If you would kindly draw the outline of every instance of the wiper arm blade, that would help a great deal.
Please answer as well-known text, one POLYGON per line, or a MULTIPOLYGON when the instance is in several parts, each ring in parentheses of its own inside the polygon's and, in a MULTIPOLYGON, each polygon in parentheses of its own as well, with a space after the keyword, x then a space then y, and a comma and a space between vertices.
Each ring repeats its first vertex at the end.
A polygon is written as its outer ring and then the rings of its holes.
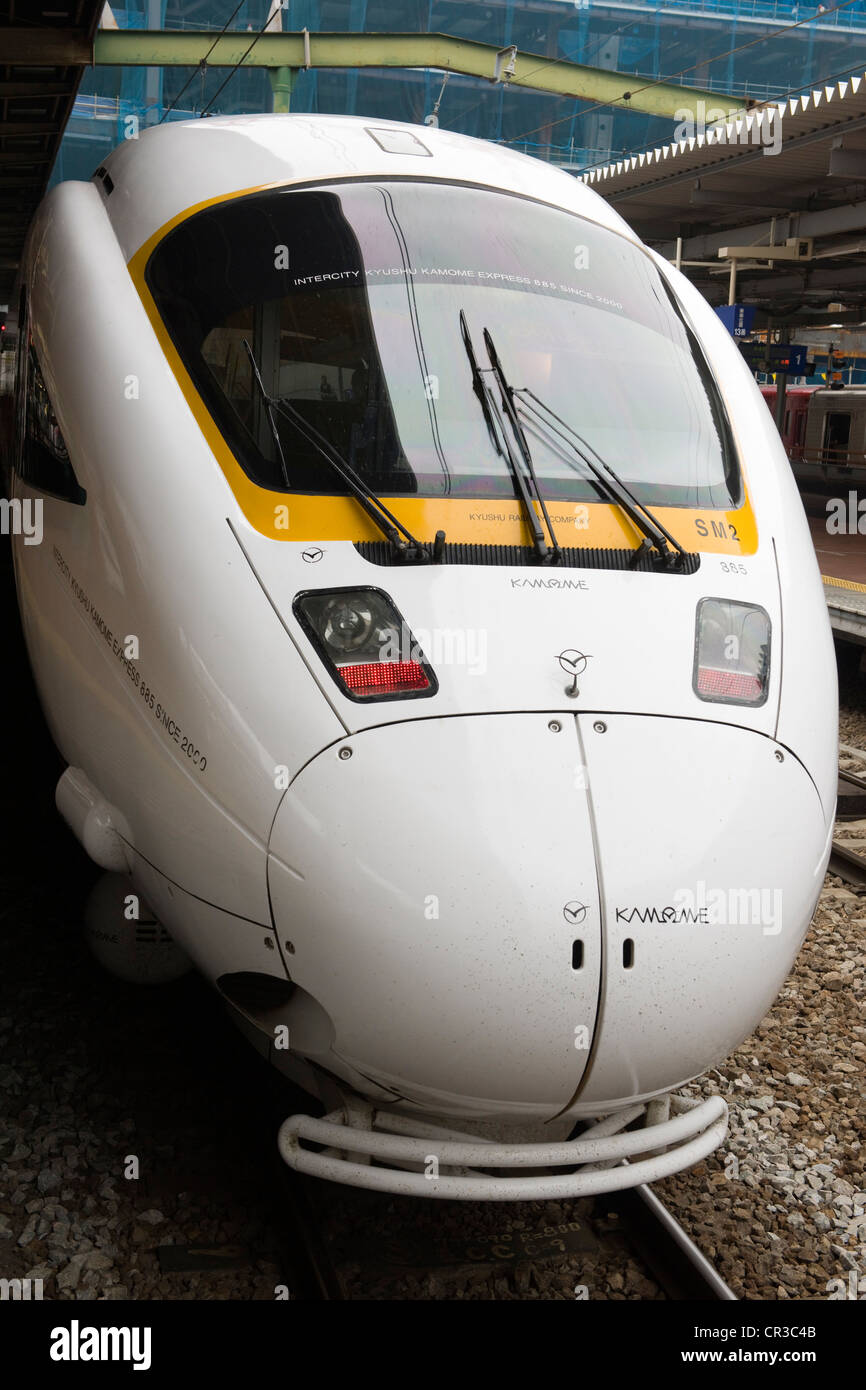
POLYGON ((432 545, 421 544, 386 507, 349 464, 342 459, 330 443, 305 421, 298 411, 267 394, 252 348, 245 338, 243 344, 247 352, 258 388, 264 403, 275 447, 279 457, 286 489, 291 487, 283 449, 274 415, 275 410, 291 420, 294 425, 340 476, 361 506, 383 533, 396 553, 404 560, 440 562, 444 553, 445 531, 438 531, 432 545))
POLYGON ((460 311, 460 324, 464 345, 472 370, 473 388, 479 400, 490 435, 497 452, 506 460, 533 539, 533 545, 542 563, 548 563, 550 558, 543 531, 537 517, 523 472, 511 446, 500 411, 492 394, 484 380, 482 370, 478 365, 464 313, 460 311))
POLYGON ((559 416, 528 387, 514 393, 520 397, 524 409, 530 413, 541 428, 557 436, 580 459, 603 489, 613 497, 644 537, 635 554, 635 560, 654 549, 668 567, 682 563, 686 555, 685 549, 647 506, 638 499, 620 476, 575 429, 559 416), (551 427, 546 415, 558 423, 561 429, 551 427), (526 404, 524 398, 529 398, 536 404, 532 406, 526 404))
POLYGON ((445 533, 439 530, 432 546, 419 542, 409 530, 390 511, 348 462, 340 456, 332 444, 304 419, 300 412, 288 403, 278 400, 273 402, 274 408, 288 419, 339 476, 363 509, 383 533, 397 555, 405 561, 440 562, 444 551, 445 533))
POLYGON ((473 390, 480 403, 492 444, 498 454, 504 456, 504 451, 499 439, 494 420, 493 403, 490 398, 490 394, 484 382, 481 370, 478 365, 464 312, 461 308, 459 317, 461 333, 466 353, 472 369, 473 390))
POLYGON ((290 484, 286 462, 274 416, 274 403, 265 388, 258 365, 248 340, 244 339, 243 344, 247 352, 256 383, 263 401, 273 440, 279 458, 286 489, 290 488, 290 484))
MULTIPOLYGON (((490 332, 484 328, 484 339, 493 373, 499 386, 505 412, 519 445, 525 466, 530 477, 536 497, 540 505, 550 539, 555 560, 561 560, 561 552, 538 480, 528 443, 514 401, 515 392, 506 377, 490 332)), ((534 509, 530 505, 534 516, 534 509)))

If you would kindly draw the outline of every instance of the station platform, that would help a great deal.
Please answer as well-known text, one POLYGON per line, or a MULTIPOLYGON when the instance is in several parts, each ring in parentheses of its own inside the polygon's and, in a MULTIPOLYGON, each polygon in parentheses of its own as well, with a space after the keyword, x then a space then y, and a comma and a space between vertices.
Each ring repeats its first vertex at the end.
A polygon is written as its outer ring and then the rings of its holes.
POLYGON ((866 534, 828 534, 826 527, 826 515, 807 515, 824 585, 831 625, 835 634, 846 640, 866 645, 866 534))

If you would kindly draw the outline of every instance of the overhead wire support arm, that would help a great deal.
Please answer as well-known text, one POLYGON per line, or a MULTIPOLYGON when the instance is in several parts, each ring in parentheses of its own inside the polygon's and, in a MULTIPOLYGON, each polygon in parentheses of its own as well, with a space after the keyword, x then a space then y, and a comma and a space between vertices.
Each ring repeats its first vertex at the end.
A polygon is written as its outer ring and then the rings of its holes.
POLYGON ((251 49, 247 31, 228 31, 215 38, 212 31, 103 30, 98 31, 93 42, 93 63, 99 65, 197 68, 205 55, 209 67, 256 67, 297 71, 312 68, 429 68, 544 92, 560 97, 590 101, 675 119, 677 110, 701 100, 731 111, 740 109, 738 99, 664 80, 642 88, 636 75, 581 65, 564 60, 441 34, 405 33, 262 32, 251 49))
POLYGON ((497 51, 493 76, 491 81, 495 83, 510 82, 515 75, 518 50, 515 44, 497 51))

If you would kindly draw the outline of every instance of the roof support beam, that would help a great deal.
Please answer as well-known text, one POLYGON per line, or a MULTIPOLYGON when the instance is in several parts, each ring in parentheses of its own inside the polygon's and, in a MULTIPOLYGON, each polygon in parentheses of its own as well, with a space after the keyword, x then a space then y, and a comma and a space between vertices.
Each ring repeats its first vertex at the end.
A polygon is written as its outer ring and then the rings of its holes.
POLYGON ((53 151, 49 153, 44 151, 35 151, 31 152, 13 152, 3 153, 2 158, 3 166, 17 165, 32 166, 50 165, 53 161, 54 155, 53 151))
POLYGON ((741 290, 746 300, 753 297, 782 299, 795 294, 825 293, 835 298, 832 291, 862 290, 864 283, 864 269, 862 265, 819 270, 805 266, 798 273, 793 267, 787 266, 776 275, 768 277, 762 274, 758 277, 741 271, 741 290))
MULTIPOLYGON (((856 203, 799 214, 796 229, 785 220, 780 220, 776 229, 776 238, 783 239, 792 234, 815 239, 852 232, 862 232, 866 224, 866 201, 862 200, 856 203)), ((733 229, 729 229, 688 238, 683 245, 683 257, 690 259, 708 259, 716 255, 719 248, 731 240, 733 229)), ((755 244, 768 243, 772 226, 769 220, 736 227, 736 236, 755 244)), ((656 249, 670 260, 675 255, 675 246, 671 244, 656 249)), ((630 216, 638 221, 640 214, 630 209, 630 216)))
POLYGON ((0 120, 0 137, 4 138, 9 136, 43 134, 50 134, 56 130, 55 123, 48 121, 33 121, 25 120, 17 121, 13 120, 9 121, 0 120))
POLYGON ((32 189, 33 185, 33 180, 32 176, 11 176, 3 172, 2 168, 0 168, 0 199, 10 191, 20 189, 32 189))
POLYGON ((767 190, 766 196, 761 197, 752 189, 748 191, 715 190, 701 187, 692 190, 689 201, 692 206, 731 206, 761 210, 778 209, 784 211, 803 210, 809 207, 809 201, 805 198, 794 199, 781 193, 775 199, 771 190, 767 190))
POLYGON ((73 82, 45 81, 36 80, 20 81, 16 80, 6 81, 0 78, 0 99, 10 98, 33 97, 51 97, 70 94, 73 86, 73 82))
POLYGON ((92 47, 86 31, 78 29, 57 29, 47 26, 42 28, 4 27, 2 31, 2 47, 0 51, 0 61, 4 66, 37 65, 41 67, 56 66, 86 66, 92 63, 92 47))
POLYGON ((731 97, 666 82, 650 83, 633 75, 579 65, 542 56, 440 34, 406 33, 264 33, 252 45, 248 31, 229 32, 215 40, 212 31, 101 30, 95 35, 93 60, 97 65, 170 66, 197 67, 213 47, 207 59, 208 67, 260 67, 272 69, 339 68, 430 68, 459 73, 497 83, 547 92, 551 95, 596 102, 674 119, 677 112, 703 101, 731 112, 741 108, 741 103, 731 97))
POLYGON ((846 149, 841 147, 831 147, 827 171, 828 177, 849 179, 866 181, 866 149, 846 149))

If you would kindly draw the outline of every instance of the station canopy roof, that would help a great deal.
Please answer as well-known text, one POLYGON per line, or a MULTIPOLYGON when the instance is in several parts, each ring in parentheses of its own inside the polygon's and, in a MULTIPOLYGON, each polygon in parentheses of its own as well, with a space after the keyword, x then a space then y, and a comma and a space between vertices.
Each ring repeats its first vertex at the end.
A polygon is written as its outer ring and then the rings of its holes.
POLYGON ((84 68, 92 62, 93 40, 105 0, 4 0, 0 15, 0 304, 8 304, 30 220, 45 190, 57 150, 84 68))
POLYGON ((728 303, 730 258, 719 258, 719 251, 737 247, 736 302, 753 304, 773 318, 796 322, 861 321, 866 319, 866 74, 860 73, 781 101, 756 107, 730 121, 698 109, 680 124, 682 139, 582 173, 583 180, 612 204, 646 242, 674 261, 679 237, 683 269, 713 304, 728 303), (800 241, 796 259, 749 257, 742 248, 780 246, 795 238, 800 241))

